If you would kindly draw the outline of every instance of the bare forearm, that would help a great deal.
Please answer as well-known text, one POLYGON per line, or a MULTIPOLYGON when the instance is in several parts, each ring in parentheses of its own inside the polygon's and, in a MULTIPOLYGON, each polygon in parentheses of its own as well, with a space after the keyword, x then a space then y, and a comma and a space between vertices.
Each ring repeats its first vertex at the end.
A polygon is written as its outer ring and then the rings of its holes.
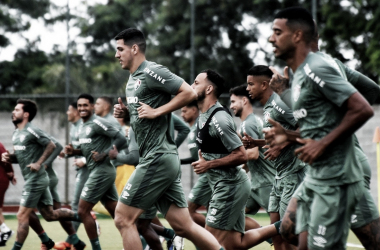
POLYGON ((244 164, 247 162, 247 157, 246 152, 243 146, 242 146, 235 150, 233 151, 228 155, 222 158, 217 159, 209 161, 208 164, 209 164, 209 168, 213 168, 230 167, 234 167, 239 165, 244 164))
POLYGON ((45 161, 46 161, 49 156, 51 155, 55 148, 56 147, 54 143, 51 141, 46 147, 43 153, 36 163, 40 164, 40 165, 45 161))

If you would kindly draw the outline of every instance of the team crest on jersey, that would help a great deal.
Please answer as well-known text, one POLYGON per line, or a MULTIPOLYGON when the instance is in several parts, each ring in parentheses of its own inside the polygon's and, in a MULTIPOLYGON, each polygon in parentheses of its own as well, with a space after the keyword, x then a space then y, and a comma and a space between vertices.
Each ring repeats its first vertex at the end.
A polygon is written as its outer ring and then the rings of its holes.
POLYGON ((91 131, 91 128, 89 127, 87 127, 85 133, 86 131, 86 135, 89 135, 91 131))
POLYGON ((292 93, 294 101, 297 102, 299 98, 301 90, 301 86, 300 85, 296 85, 295 87, 294 85, 293 93, 292 93))
POLYGON ((137 79, 135 83, 134 89, 137 90, 140 86, 141 84, 141 80, 139 79, 137 79))
POLYGON ((21 135, 20 138, 20 142, 23 142, 25 139, 25 135, 21 135))

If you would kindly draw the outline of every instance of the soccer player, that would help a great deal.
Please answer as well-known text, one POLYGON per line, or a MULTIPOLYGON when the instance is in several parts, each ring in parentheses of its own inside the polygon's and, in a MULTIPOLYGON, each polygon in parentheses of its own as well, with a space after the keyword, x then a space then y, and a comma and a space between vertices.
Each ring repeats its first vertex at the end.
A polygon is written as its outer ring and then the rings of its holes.
POLYGON ((182 107, 196 98, 196 94, 184 80, 170 72, 167 68, 145 59, 146 40, 142 32, 133 28, 129 28, 118 34, 115 38, 117 51, 115 57, 119 60, 121 67, 131 73, 126 88, 128 110, 119 97, 119 104, 115 105, 114 110, 115 117, 122 117, 129 112, 131 125, 136 135, 136 140, 139 147, 140 162, 126 185, 117 205, 115 222, 122 236, 124 249, 142 249, 135 222, 143 211, 149 209, 154 205, 158 208, 178 235, 188 238, 199 248, 214 250, 220 249, 220 245, 214 237, 203 228, 194 223, 189 215, 185 197, 180 180, 181 170, 176 146, 169 132, 170 113, 182 107))
MULTIPOLYGON (((299 246, 304 249, 344 249, 351 219, 355 206, 363 196, 364 191, 362 166, 355 154, 355 137, 353 133, 373 115, 373 111, 368 103, 347 80, 343 78, 340 71, 323 56, 317 53, 312 53, 310 44, 313 39, 314 31, 314 22, 309 12, 302 8, 288 8, 276 14, 273 24, 273 33, 269 40, 275 48, 274 52, 276 57, 285 60, 290 69, 295 73, 292 82, 292 98, 294 114, 300 126, 300 134, 303 139, 296 140, 303 145, 295 151, 300 159, 310 164, 303 184, 297 192, 298 199, 297 206, 297 231, 303 235, 307 235, 307 242, 300 240, 299 246), (305 227, 299 229, 299 225, 305 227)), ((378 226, 375 234, 378 235, 378 226)))
MULTIPOLYGON (((295 145, 288 142, 285 142, 280 145, 276 145, 268 149, 265 153, 266 159, 273 160, 276 170, 276 174, 270 198, 268 210, 272 223, 278 220, 284 216, 286 208, 294 192, 303 180, 305 174, 306 164, 294 156, 295 145)), ((267 121, 270 118, 278 122, 284 127, 294 131, 297 127, 297 123, 291 110, 269 86, 269 82, 273 74, 268 66, 260 65, 256 65, 249 70, 247 76, 247 90, 251 98, 258 100, 264 107, 264 128, 273 126, 267 121)), ((283 245, 287 248, 291 247, 279 236, 272 238, 275 246, 283 245)))
MULTIPOLYGON (((11 164, 0 161, 0 247, 2 246, 6 246, 6 243, 8 239, 12 236, 14 232, 5 224, 5 220, 2 211, 5 193, 8 188, 10 181, 14 186, 17 182, 17 180, 15 176, 14 177, 14 172, 11 164)), ((0 143, 0 154, 4 153, 7 151, 6 150, 2 143, 0 143)))
POLYGON ((90 172, 89 176, 82 190, 79 203, 78 213, 84 225, 93 249, 97 250, 101 249, 95 221, 91 215, 91 211, 94 205, 100 200, 114 219, 115 208, 117 203, 118 197, 114 181, 116 176, 116 171, 110 162, 108 155, 109 151, 114 147, 120 149, 126 142, 125 136, 117 129, 103 118, 93 115, 94 107, 94 100, 92 96, 88 94, 81 94, 77 99, 77 105, 80 116, 83 122, 79 129, 79 145, 78 149, 74 149, 72 145, 67 145, 64 152, 68 155, 82 155, 86 157, 87 166, 90 172))
MULTIPOLYGON (((55 145, 51 140, 46 133, 33 125, 31 123, 37 112, 37 106, 35 102, 25 99, 19 99, 12 114, 12 120, 16 128, 13 134, 12 139, 14 147, 14 155, 7 152, 2 154, 2 161, 10 163, 19 163, 25 182, 20 203, 20 207, 17 215, 18 221, 18 227, 16 241, 12 249, 15 250, 21 249, 29 231, 29 223, 41 239, 41 249, 50 249, 54 246, 54 242, 48 237, 41 226, 38 218, 33 210, 38 207, 41 214, 47 221, 68 220, 79 220, 78 216, 72 211, 67 209, 59 209, 53 210, 53 203, 49 188, 49 179, 46 173, 45 166, 50 161, 49 157, 55 149, 55 145)), ((73 244, 76 249, 84 249, 85 244, 79 240, 73 228, 70 236, 73 244)))
POLYGON ((194 170, 197 174, 206 173, 207 179, 210 184, 212 191, 212 197, 209 204, 208 212, 206 218, 206 229, 210 231, 217 239, 221 245, 227 249, 247 249, 256 245, 266 239, 278 234, 278 228, 281 222, 276 222, 275 225, 271 225, 257 229, 253 229, 245 232, 245 207, 250 191, 250 183, 246 172, 238 165, 246 163, 247 159, 246 152, 236 130, 232 117, 218 101, 218 98, 223 91, 224 87, 224 78, 214 70, 207 69, 201 72, 196 78, 192 86, 198 96, 197 100, 200 113, 199 118, 196 124, 197 128, 197 136, 196 140, 199 148, 199 157, 198 161, 192 163, 194 170))
MULTIPOLYGON (((248 160, 246 164, 251 176, 251 186, 250 195, 246 206, 245 213, 255 215, 261 207, 265 209, 268 212, 269 199, 275 176, 276 171, 272 162, 264 159, 266 149, 259 147, 255 147, 246 150, 248 160)), ((240 118, 242 122, 238 132, 242 138, 246 134, 255 139, 264 139, 264 134, 262 133, 263 121, 253 113, 253 109, 252 105, 253 99, 249 98, 249 95, 246 89, 248 85, 244 84, 230 89, 230 109, 233 111, 234 115, 240 118)), ((246 230, 252 229, 260 227, 256 221, 246 216, 246 230)))
POLYGON ((190 131, 190 129, 185 122, 181 120, 178 116, 173 113, 172 113, 171 117, 170 130, 171 135, 174 140, 175 144, 176 144, 177 148, 181 145, 186 138, 190 131), (175 138, 175 131, 177 131, 177 135, 175 138))
MULTIPOLYGON (((199 226, 205 227, 205 217, 202 213, 197 213, 196 210, 202 206, 207 208, 209 204, 211 197, 211 188, 205 174, 200 174, 197 181, 191 190, 188 197, 188 201, 189 211, 192 218, 199 226)), ((190 126, 190 132, 188 136, 188 148, 190 152, 190 157, 181 160, 181 164, 190 164, 198 160, 198 147, 196 143, 196 124, 198 120, 199 112, 196 100, 184 106, 181 110, 181 115, 185 122, 187 122, 190 126)))
MULTIPOLYGON (((364 178, 364 185, 365 189, 364 194, 360 200, 356 205, 355 210, 351 217, 351 228, 362 243, 366 249, 376 249, 380 248, 380 242, 376 228, 379 228, 380 223, 379 214, 370 192, 370 185, 371 171, 368 160, 360 146, 356 137, 354 137, 355 151, 363 170, 364 178)), ((329 56, 323 53, 319 52, 318 45, 318 41, 319 37, 316 24, 314 21, 314 35, 309 44, 311 51, 319 55, 329 64, 336 69, 343 79, 347 80, 351 84, 361 93, 371 105, 380 94, 380 87, 374 82, 360 73, 350 69, 337 59, 333 59, 329 56)), ((295 234, 295 216, 297 208, 298 192, 296 192, 289 205, 287 211, 287 216, 284 217, 284 222, 282 229, 282 235, 289 240, 297 244, 298 240, 295 234)), ((272 79, 272 85, 277 89, 281 90, 281 94, 285 101, 292 102, 291 95, 285 94, 289 88, 289 79, 278 75, 272 79)), ((298 233, 300 228, 307 229, 303 226, 298 226, 298 233)), ((280 125, 273 125, 278 127, 280 125)))
POLYGON ((102 96, 98 98, 97 99, 94 106, 94 108, 95 114, 100 117, 101 117, 109 122, 114 126, 119 129, 121 129, 121 125, 120 124, 115 117, 114 118, 112 112, 113 103, 111 98, 107 96, 102 96))

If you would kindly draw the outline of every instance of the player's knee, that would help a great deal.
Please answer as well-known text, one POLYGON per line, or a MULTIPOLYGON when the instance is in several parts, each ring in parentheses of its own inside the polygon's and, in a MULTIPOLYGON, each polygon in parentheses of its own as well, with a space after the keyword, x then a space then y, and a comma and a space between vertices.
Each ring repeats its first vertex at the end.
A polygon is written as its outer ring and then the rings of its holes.
POLYGON ((40 209, 40 212, 42 216, 45 220, 49 222, 57 220, 56 219, 56 215, 55 217, 54 212, 51 206, 49 207, 45 207, 47 208, 40 209))
POLYGON ((118 213, 116 211, 114 221, 115 225, 119 230, 125 228, 127 228, 133 226, 134 222, 132 221, 130 221, 125 218, 118 213))
POLYGON ((29 215, 25 213, 19 211, 17 214, 17 218, 19 222, 28 221, 29 219, 29 215))

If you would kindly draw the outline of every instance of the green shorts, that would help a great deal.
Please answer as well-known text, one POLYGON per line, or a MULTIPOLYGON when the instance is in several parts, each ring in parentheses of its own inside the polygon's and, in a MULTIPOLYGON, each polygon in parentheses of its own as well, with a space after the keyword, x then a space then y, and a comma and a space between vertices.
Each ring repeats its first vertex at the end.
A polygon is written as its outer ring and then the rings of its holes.
POLYGON ((268 186, 265 186, 257 188, 251 188, 250 195, 248 199, 246 207, 248 211, 248 215, 249 214, 255 215, 258 212, 261 207, 268 211, 269 201, 270 194, 272 189, 272 185, 268 186))
POLYGON ((297 172, 289 175, 280 179, 275 179, 274 184, 272 190, 270 194, 269 203, 267 212, 271 213, 271 212, 280 214, 280 218, 283 218, 284 215, 289 202, 295 191, 303 180, 305 175, 306 168, 302 168, 297 172))
POLYGON ((201 174, 193 187, 190 192, 188 198, 189 201, 195 204, 200 205, 207 207, 208 207, 211 197, 212 191, 210 186, 206 175, 205 174, 201 174))
POLYGON ((47 171, 49 179, 49 188, 53 201, 60 202, 60 198, 58 192, 58 178, 56 172, 52 169, 49 170, 49 172, 47 168, 47 171))
POLYGON ((49 180, 47 175, 42 177, 41 177, 36 181, 31 180, 27 180, 23 188, 22 195, 20 202, 20 206, 22 206, 30 208, 39 208, 42 206, 52 206, 53 204, 52 196, 51 196, 48 185, 49 184, 49 180))
POLYGON ((139 163, 126 184, 119 198, 119 201, 126 205, 146 210, 150 209, 154 206, 165 216, 172 203, 179 207, 186 208, 187 204, 181 181, 181 173, 180 162, 177 154, 165 153, 157 153, 155 154, 151 154, 144 158, 140 158, 139 163))
POLYGON ((149 209, 145 210, 144 211, 139 217, 139 219, 149 219, 151 220, 156 217, 157 213, 157 208, 154 206, 149 209))
POLYGON ((224 230, 229 231, 237 231, 243 233, 245 232, 245 209, 249 195, 251 186, 248 178, 243 181, 235 184, 227 183, 223 181, 219 181, 213 188, 214 188, 210 202, 206 218, 206 225, 216 229, 224 230))
POLYGON ((297 207, 296 222, 297 220, 296 231, 297 234, 304 231, 308 231, 308 249, 346 249, 346 243, 350 225, 350 220, 355 208, 355 204, 359 202, 365 190, 363 181, 340 186, 320 186, 304 182, 296 192, 297 203, 297 207))
POLYGON ((89 170, 86 165, 81 168, 77 168, 75 187, 74 196, 71 205, 73 211, 77 212, 78 210, 79 201, 82 190, 89 176, 90 171, 89 170))
POLYGON ((116 172, 115 168, 112 166, 99 166, 91 170, 88 178, 82 190, 80 198, 81 199, 93 204, 95 204, 100 200, 103 204, 109 200, 118 201, 118 195, 115 184, 116 172))

